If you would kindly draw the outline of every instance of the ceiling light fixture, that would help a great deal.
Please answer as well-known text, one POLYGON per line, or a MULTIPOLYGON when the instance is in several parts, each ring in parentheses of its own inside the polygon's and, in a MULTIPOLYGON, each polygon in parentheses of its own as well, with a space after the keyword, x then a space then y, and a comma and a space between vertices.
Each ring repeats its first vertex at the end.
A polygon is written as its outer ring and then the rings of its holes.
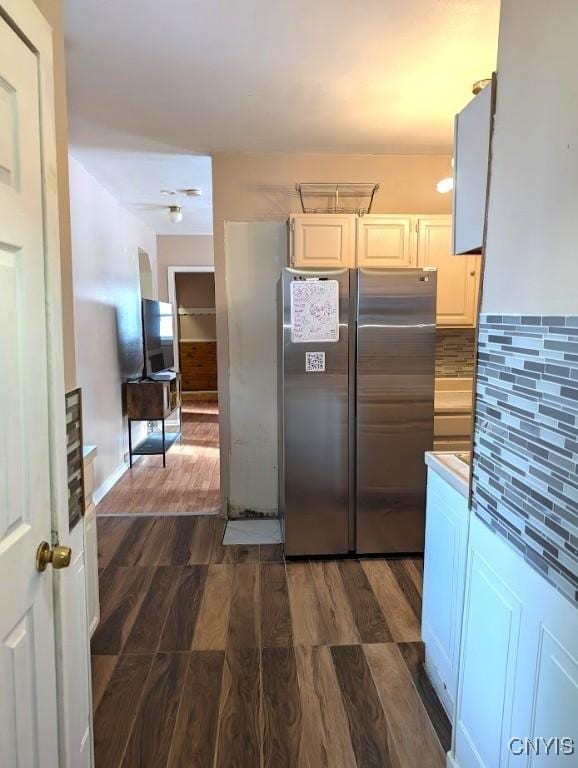
POLYGON ((181 222, 183 218, 182 207, 178 205, 169 206, 169 220, 174 224, 181 222))
POLYGON ((446 177, 437 182, 436 187, 437 192, 441 194, 445 194, 453 190, 454 182, 453 177, 446 177))
POLYGON ((199 188, 180 188, 178 189, 161 189, 159 193, 163 195, 174 196, 180 194, 190 197, 202 196, 202 190, 199 188))

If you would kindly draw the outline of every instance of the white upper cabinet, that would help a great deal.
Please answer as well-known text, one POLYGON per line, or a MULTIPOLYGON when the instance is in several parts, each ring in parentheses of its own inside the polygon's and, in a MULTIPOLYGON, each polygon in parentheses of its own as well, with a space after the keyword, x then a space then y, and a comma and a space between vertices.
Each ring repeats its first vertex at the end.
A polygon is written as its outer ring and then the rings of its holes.
POLYGON ((417 267, 437 267, 437 325, 456 326, 474 326, 476 323, 480 257, 471 255, 461 258, 454 255, 451 245, 451 216, 434 216, 418 218, 417 267))
POLYGON ((480 254, 482 248, 485 222, 493 100, 492 95, 493 85, 488 85, 456 116, 454 139, 454 203, 453 250, 455 254, 480 254))
POLYGON ((366 215, 357 219, 357 266, 364 267, 406 267, 413 266, 412 241, 412 218, 408 216, 384 215, 366 215))
POLYGON ((347 268, 355 265, 356 215, 324 214, 304 214, 292 216, 290 220, 290 266, 304 268, 310 267, 325 268, 347 268))
POLYGON ((455 256, 452 247, 452 217, 448 215, 421 216, 417 215, 367 215, 363 216, 332 214, 301 214, 290 218, 290 265, 297 268, 349 268, 353 267, 382 268, 437 267, 437 324, 446 326, 473 327, 476 323, 479 281, 480 255, 455 256))

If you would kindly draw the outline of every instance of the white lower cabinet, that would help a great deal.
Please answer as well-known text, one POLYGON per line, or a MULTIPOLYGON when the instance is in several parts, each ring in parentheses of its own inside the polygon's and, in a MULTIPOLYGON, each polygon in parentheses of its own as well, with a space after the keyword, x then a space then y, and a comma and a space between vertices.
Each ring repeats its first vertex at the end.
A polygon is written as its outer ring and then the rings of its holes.
POLYGON ((512 766, 578 766, 578 610, 477 517, 472 514, 469 532, 467 575, 465 591, 458 692, 456 704, 452 750, 447 763, 458 768, 504 768, 512 766))
POLYGON ((454 714, 458 675, 461 618, 462 614, 467 544, 468 520, 467 499, 429 467, 428 471, 422 626, 422 637, 425 644, 426 668, 431 681, 451 720, 454 714))

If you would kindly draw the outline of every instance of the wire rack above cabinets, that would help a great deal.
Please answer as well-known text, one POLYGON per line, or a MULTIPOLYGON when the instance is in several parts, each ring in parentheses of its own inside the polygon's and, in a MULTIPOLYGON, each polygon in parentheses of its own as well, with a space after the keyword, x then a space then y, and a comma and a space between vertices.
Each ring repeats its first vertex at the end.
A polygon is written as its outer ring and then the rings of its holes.
POLYGON ((370 213, 375 194, 379 188, 379 184, 373 183, 310 183, 296 183, 296 189, 300 197, 303 213, 314 213, 329 214, 333 213, 362 215, 370 213))

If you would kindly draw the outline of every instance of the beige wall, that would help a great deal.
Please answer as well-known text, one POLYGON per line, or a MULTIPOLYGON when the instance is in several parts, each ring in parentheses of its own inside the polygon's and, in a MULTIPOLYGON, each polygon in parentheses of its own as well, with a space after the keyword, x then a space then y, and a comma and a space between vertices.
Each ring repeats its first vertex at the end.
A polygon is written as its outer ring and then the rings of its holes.
MULTIPOLYGON (((176 287, 176 299, 178 308, 209 308, 214 309, 215 303, 214 273, 177 273, 175 277, 176 287)), ((215 314, 199 314, 197 315, 179 315, 179 339, 185 341, 212 341, 216 340, 215 314)))
MULTIPOLYGON (((74 159, 70 156, 71 215, 74 277, 75 325, 78 383, 83 392, 84 442, 97 446, 98 456, 95 466, 95 483, 97 487, 97 501, 103 489, 125 468, 125 458, 128 447, 128 433, 122 405, 122 387, 127 378, 136 376, 142 363, 142 336, 139 267, 139 248, 148 254, 153 272, 153 296, 156 291, 156 234, 129 212, 74 159)), ((139 428, 136 424, 132 435, 137 438, 139 428)))
POLYGON ((213 254, 213 237, 209 235, 158 235, 157 240, 157 258, 158 280, 159 300, 168 302, 168 266, 212 266, 214 261, 213 254))
POLYGON ((499 42, 497 104, 490 189, 482 311, 509 314, 578 314, 578 261, 575 222, 578 209, 578 91, 576 86, 578 11, 577 0, 559 0, 554 4, 545 0, 506 0, 502 5, 499 42))
POLYGON ((224 221, 285 220, 289 214, 300 210, 299 199, 295 192, 295 183, 309 181, 345 181, 376 182, 381 184, 374 203, 373 213, 420 213, 441 214, 450 212, 451 196, 437 194, 435 187, 437 180, 451 174, 450 156, 405 156, 265 154, 215 154, 213 158, 213 203, 219 387, 220 403, 221 485, 224 503, 229 504, 231 436, 229 405, 229 348, 226 298, 224 221))
POLYGON ((74 323, 74 316, 70 222, 68 167, 68 141, 64 39, 63 0, 35 0, 36 4, 51 26, 53 35, 55 115, 59 216, 63 325, 63 340, 66 390, 73 389, 76 385, 74 323))
POLYGON ((200 307, 213 308, 215 303, 214 273, 178 273, 175 280, 176 284, 176 299, 179 307, 200 307))

